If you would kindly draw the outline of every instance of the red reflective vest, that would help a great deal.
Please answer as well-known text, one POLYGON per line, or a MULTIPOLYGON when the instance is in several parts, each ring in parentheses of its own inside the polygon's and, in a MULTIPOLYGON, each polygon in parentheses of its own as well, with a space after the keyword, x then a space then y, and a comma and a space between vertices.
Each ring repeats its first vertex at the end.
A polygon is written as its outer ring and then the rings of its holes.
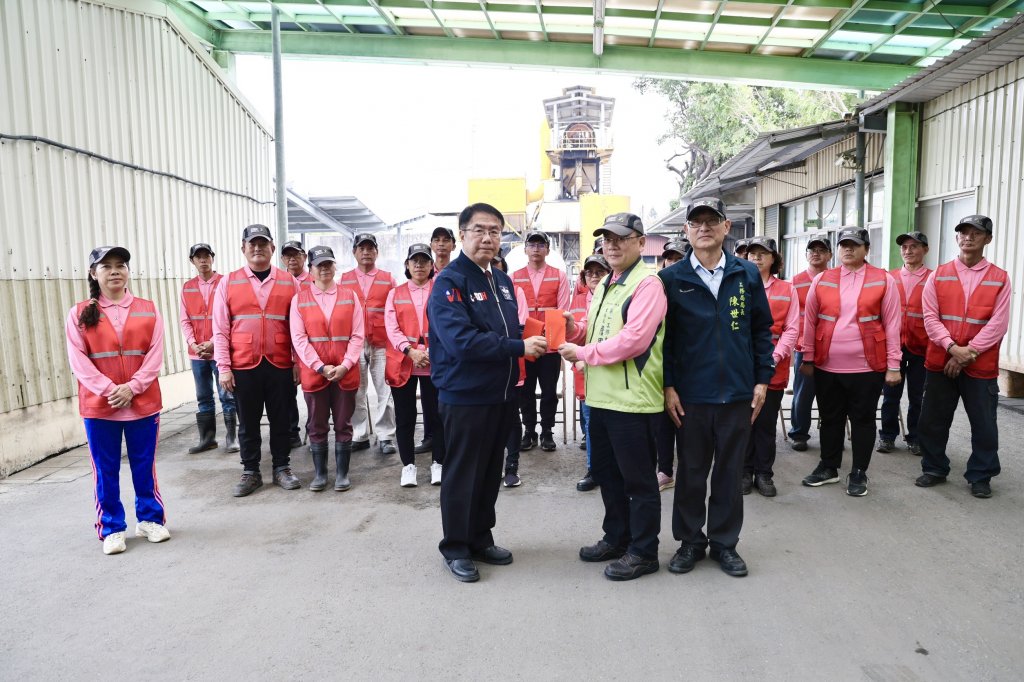
MULTIPOLYGON (((773 277, 775 280, 772 284, 768 298, 773 320, 771 330, 773 344, 777 344, 782 334, 791 305, 799 305, 799 301, 794 301, 795 288, 793 284, 773 277)), ((769 388, 775 390, 784 390, 789 383, 789 372, 791 365, 791 356, 789 354, 777 364, 775 373, 769 384, 769 388)))
MULTIPOLYGON (((408 283, 396 287, 393 302, 399 326, 412 348, 423 350, 429 350, 429 323, 424 310, 423 328, 421 330, 419 320, 408 283)), ((386 352, 385 379, 388 385, 394 387, 404 386, 408 381, 413 369, 413 363, 409 357, 389 343, 386 352)), ((432 280, 428 280, 428 296, 432 286, 432 280)))
POLYGON ((295 278, 299 283, 300 291, 304 289, 310 289, 313 285, 313 279, 311 274, 309 271, 305 271, 301 276, 295 278))
MULTIPOLYGON (((588 303, 587 301, 589 290, 585 289, 582 293, 577 293, 573 298, 569 312, 571 312, 575 321, 578 325, 588 312, 588 303)), ((576 368, 574 363, 572 369, 574 380, 574 389, 575 397, 579 400, 585 400, 585 380, 584 373, 576 368)))
POLYGON ((925 268, 922 276, 911 292, 906 292, 902 280, 901 274, 902 267, 890 271, 899 291, 901 299, 901 308, 903 312, 901 323, 901 345, 914 354, 920 356, 925 355, 929 341, 925 328, 922 300, 924 286, 930 270, 925 268))
POLYGON ((797 342, 794 349, 800 353, 804 330, 804 313, 807 295, 810 289, 813 278, 805 269, 793 277, 792 284, 799 301, 799 326, 797 342))
MULTIPOLYGON (((102 312, 97 326, 81 328, 86 348, 86 353, 96 368, 116 385, 126 384, 141 367, 152 342, 156 321, 156 308, 151 301, 135 297, 132 302, 120 341, 113 326, 102 312)), ((110 406, 106 397, 92 393, 79 382, 79 409, 81 417, 107 419, 113 417, 119 409, 110 406)), ((154 380, 147 389, 132 399, 132 407, 140 414, 151 414, 161 411, 162 399, 158 380, 154 380)), ((90 302, 84 301, 77 305, 78 317, 90 302)))
POLYGON ((213 285, 209 302, 203 299, 199 285, 200 280, 198 276, 185 283, 182 290, 182 300, 186 313, 193 329, 194 338, 196 343, 202 343, 212 339, 212 307, 218 286, 223 276, 216 272, 211 278, 213 285))
POLYGON ((265 309, 260 306, 245 268, 237 270, 229 275, 225 293, 230 321, 229 348, 232 370, 255 368, 265 356, 271 364, 280 368, 289 368, 293 366, 289 322, 290 302, 296 291, 294 280, 290 274, 272 266, 269 276, 274 282, 265 309))
MULTIPOLYGON (((857 303, 857 320, 862 339, 866 361, 872 370, 883 372, 887 369, 886 335, 881 316, 882 301, 886 292, 888 272, 865 262, 865 279, 857 303)), ((815 339, 815 364, 820 367, 826 363, 835 327, 840 314, 840 298, 839 289, 842 266, 824 271, 815 289, 819 307, 815 339)))
POLYGON ((546 264, 539 293, 535 293, 528 268, 521 268, 513 274, 513 282, 522 288, 527 300, 529 311, 529 316, 541 321, 545 320, 545 310, 558 308, 558 300, 559 282, 562 275, 561 271, 546 264))
MULTIPOLYGON (((350 289, 338 286, 336 301, 329 322, 325 317, 310 288, 303 288, 298 295, 297 306, 310 344, 324 365, 341 365, 351 339, 353 314, 355 297, 350 289)), ((300 379, 303 391, 310 393, 319 391, 328 387, 329 381, 300 359, 300 379)), ((360 383, 359 365, 355 364, 338 383, 342 390, 357 390, 360 383)))
POLYGON ((392 278, 389 272, 378 270, 369 291, 368 295, 364 296, 356 274, 356 269, 342 273, 340 285, 350 288, 363 305, 366 342, 375 347, 384 347, 388 345, 386 330, 384 322, 384 312, 387 296, 392 288, 392 278))
MULTIPOLYGON (((938 303, 940 319, 957 345, 966 346, 988 323, 1000 293, 1009 281, 1006 271, 990 264, 982 276, 982 280, 966 302, 962 284, 957 274, 955 265, 952 261, 939 266, 933 275, 938 303)), ((982 379, 998 378, 1001 340, 992 347, 979 355, 977 359, 962 371, 970 377, 982 379)), ((945 349, 929 340, 925 358, 926 369, 933 371, 942 371, 949 357, 945 349)))

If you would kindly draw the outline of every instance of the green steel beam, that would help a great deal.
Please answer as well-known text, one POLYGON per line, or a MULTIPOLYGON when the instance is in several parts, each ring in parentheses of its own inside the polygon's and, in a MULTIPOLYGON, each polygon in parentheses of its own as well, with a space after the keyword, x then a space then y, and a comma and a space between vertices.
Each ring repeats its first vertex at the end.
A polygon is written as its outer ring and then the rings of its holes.
MULTIPOLYGON (((594 56, 590 43, 569 43, 406 36, 402 37, 331 33, 307 33, 287 32, 282 35, 282 50, 289 54, 350 57, 384 60, 435 61, 468 64, 501 64, 559 68, 672 77, 829 87, 844 89, 882 91, 917 72, 916 68, 895 65, 718 52, 708 52, 608 45, 602 57, 594 56)), ((270 53, 270 33, 266 31, 223 31, 218 48, 240 53, 270 53)))
POLYGON ((788 7, 792 6, 794 0, 787 0, 786 4, 780 7, 773 16, 770 24, 761 36, 756 44, 751 48, 750 52, 755 53, 764 43, 773 29, 777 26, 782 16, 788 7))
POLYGON ((386 12, 380 4, 375 0, 364 0, 370 6, 380 15, 396 34, 401 35, 405 34, 404 30, 398 26, 388 12, 386 12))
POLYGON ((164 4, 168 7, 172 14, 195 36, 207 44, 216 45, 219 39, 219 32, 216 26, 212 25, 200 12, 195 6, 190 3, 183 4, 176 0, 166 0, 164 4))
POLYGON ((658 25, 660 21, 664 5, 665 0, 658 0, 657 8, 656 9, 651 32, 648 44, 648 48, 653 48, 657 34, 658 25))
POLYGON ((709 26, 699 47, 700 50, 704 50, 710 39, 711 35, 718 23, 726 6, 727 0, 719 0, 718 6, 712 18, 709 26))
POLYGON ((482 12, 489 26, 494 38, 497 40, 501 40, 501 36, 495 26, 487 9, 487 5, 486 0, 479 0, 478 3, 479 8, 482 12))
POLYGON ((855 13, 861 9, 867 4, 868 0, 857 0, 852 6, 838 15, 830 22, 830 26, 826 32, 815 41, 813 45, 802 52, 801 57, 806 58, 813 56, 814 52, 819 48, 851 19, 855 13))
MULTIPOLYGON (((935 56, 936 53, 954 40, 961 37, 968 37, 965 32, 986 20, 986 18, 972 18, 964 22, 959 28, 959 34, 932 46, 929 50, 927 54, 918 61, 919 64, 926 59, 935 56)), ((1001 0, 989 7, 990 14, 996 14, 1005 10, 1016 4, 1019 0, 1001 0)))
POLYGON ((338 13, 333 9, 324 4, 323 0, 315 0, 318 5, 325 9, 336 21, 340 25, 349 33, 353 33, 355 32, 346 22, 342 14, 338 13))
MULTIPOLYGON (((889 36, 884 37, 879 39, 873 43, 868 51, 858 57, 856 61, 862 61, 867 59, 881 47, 886 44, 890 37, 900 34, 911 26, 923 13, 910 13, 903 19, 893 27, 893 33, 889 36)), ((938 6, 940 0, 926 0, 922 8, 926 12, 938 6)))
POLYGON ((902 259, 893 242, 894 236, 914 229, 916 216, 920 126, 920 115, 916 104, 896 103, 887 108, 887 127, 884 145, 885 186, 884 191, 883 246, 889 250, 889 263, 892 268, 902 266, 902 259))
MULTIPOLYGON (((550 40, 543 17, 543 8, 540 0, 534 0, 537 15, 545 42, 550 40)), ((659 0, 659 4, 664 1, 665 0, 659 0)))

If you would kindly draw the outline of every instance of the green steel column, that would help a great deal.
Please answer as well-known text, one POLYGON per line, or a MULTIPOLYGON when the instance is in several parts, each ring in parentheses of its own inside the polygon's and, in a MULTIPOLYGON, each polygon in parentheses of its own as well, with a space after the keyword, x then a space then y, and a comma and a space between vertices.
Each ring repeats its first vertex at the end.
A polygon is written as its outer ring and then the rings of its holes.
POLYGON ((885 170, 883 242, 887 250, 890 267, 902 266, 902 260, 894 242, 895 236, 915 228, 919 157, 920 115, 917 106, 913 104, 895 103, 888 107, 884 156, 885 170))

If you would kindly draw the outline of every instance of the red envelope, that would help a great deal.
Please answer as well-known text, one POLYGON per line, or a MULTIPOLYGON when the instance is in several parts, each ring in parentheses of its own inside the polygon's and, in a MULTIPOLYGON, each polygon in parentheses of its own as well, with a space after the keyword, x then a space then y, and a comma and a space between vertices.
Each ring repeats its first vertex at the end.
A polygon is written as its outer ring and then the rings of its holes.
POLYGON ((549 350, 556 350, 566 342, 566 321, 563 315, 565 311, 549 309, 545 311, 545 334, 549 350))
MULTIPOLYGON (((525 321, 523 335, 523 339, 529 338, 533 336, 544 335, 544 324, 540 321, 529 316, 525 321)), ((534 361, 535 358, 529 356, 525 358, 528 361, 534 361)))

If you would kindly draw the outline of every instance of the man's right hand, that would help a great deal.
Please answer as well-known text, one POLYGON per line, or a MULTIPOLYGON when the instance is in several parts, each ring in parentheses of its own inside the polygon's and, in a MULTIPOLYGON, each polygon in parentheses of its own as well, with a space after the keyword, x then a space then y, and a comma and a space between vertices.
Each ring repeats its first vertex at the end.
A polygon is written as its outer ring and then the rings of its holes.
POLYGON ((233 393, 235 389, 235 384, 232 372, 228 370, 219 373, 219 384, 227 391, 233 393))
POLYGON ((547 350, 547 343, 544 336, 535 336, 524 339, 524 356, 536 358, 544 354, 547 350))
POLYGON ((673 387, 667 387, 664 389, 665 401, 665 408, 676 427, 680 428, 682 424, 682 419, 685 415, 681 402, 676 391, 673 387))

